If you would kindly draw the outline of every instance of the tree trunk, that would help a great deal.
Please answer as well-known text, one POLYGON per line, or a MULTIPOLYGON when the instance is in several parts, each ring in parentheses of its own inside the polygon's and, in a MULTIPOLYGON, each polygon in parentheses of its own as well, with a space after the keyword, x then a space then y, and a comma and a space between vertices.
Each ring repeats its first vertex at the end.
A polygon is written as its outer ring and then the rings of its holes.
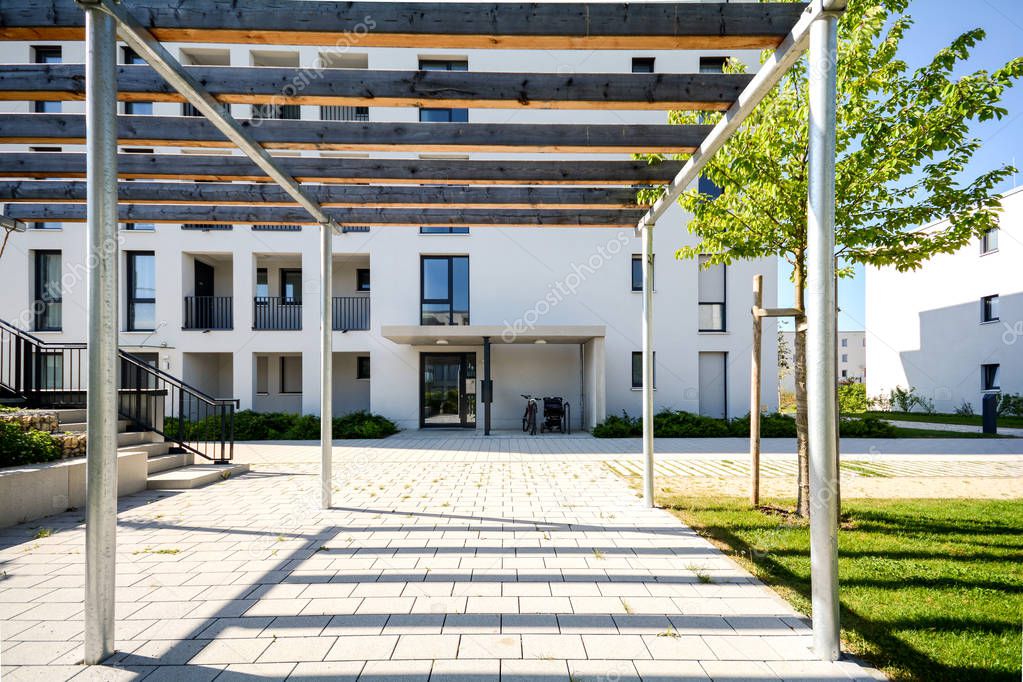
MULTIPOLYGON (((809 517, 809 461, 806 374, 806 314, 796 316, 794 341, 793 360, 795 382, 798 478, 796 514, 802 517, 809 517)), ((801 254, 797 256, 793 280, 794 284, 794 307, 801 311, 805 311, 803 258, 801 254)))

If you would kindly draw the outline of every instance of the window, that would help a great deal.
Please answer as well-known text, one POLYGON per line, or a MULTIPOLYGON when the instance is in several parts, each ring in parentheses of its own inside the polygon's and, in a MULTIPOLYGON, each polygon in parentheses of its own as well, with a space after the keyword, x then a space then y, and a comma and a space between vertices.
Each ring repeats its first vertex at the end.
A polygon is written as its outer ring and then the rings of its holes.
POLYGON ((370 356, 358 356, 356 359, 356 378, 361 380, 370 379, 370 356))
POLYGON ((699 352, 698 357, 698 385, 699 413, 704 416, 723 419, 728 417, 727 367, 728 361, 727 353, 721 352, 699 352))
POLYGON ((320 108, 320 119, 324 121, 369 121, 369 108, 365 106, 323 105, 320 108))
POLYGON ((126 251, 127 265, 127 331, 149 331, 155 329, 155 254, 151 251, 126 251))
POLYGON ((469 256, 421 256, 421 325, 469 325, 469 256))
POLYGON ((841 369, 841 378, 846 379, 844 378, 848 378, 848 370, 843 369, 842 371, 841 369))
MULTIPOLYGON (((643 385, 643 377, 642 360, 643 352, 632 352, 631 358, 632 364, 632 388, 637 389, 641 389, 643 385)), ((654 388, 656 388, 656 352, 653 353, 654 365, 654 388)))
POLYGON ((257 268, 256 275, 256 283, 255 296, 258 298, 265 298, 269 297, 268 272, 267 268, 257 268))
POLYGON ((256 393, 259 395, 268 395, 269 391, 269 358, 266 356, 258 356, 256 359, 256 393))
MULTIPOLYGON (((124 113, 131 115, 153 115, 153 106, 152 102, 124 102, 124 113)), ((145 60, 129 47, 123 47, 123 60, 124 64, 135 65, 146 65, 145 60)))
POLYGON ((298 394, 302 393, 302 357, 298 355, 280 356, 280 392, 284 394, 298 394))
MULTIPOLYGON (((62 62, 62 48, 59 46, 36 46, 32 48, 32 54, 33 62, 37 64, 58 64, 62 62)), ((59 101, 36 101, 33 105, 33 110, 38 113, 61 113, 63 104, 59 101)))
MULTIPOLYGON (((419 122, 468 122, 468 109, 430 108, 419 108, 419 122)), ((464 71, 468 71, 468 62, 463 60, 441 60, 419 59, 419 70, 464 71)))
POLYGON ((300 304, 302 301, 302 271, 299 269, 280 269, 280 295, 284 303, 300 304))
POLYGON ((722 264, 707 266, 710 256, 706 255, 699 255, 698 291, 699 311, 698 315, 699 327, 699 332, 726 332, 726 266, 722 264))
POLYGON ((699 63, 699 73, 723 73, 728 57, 701 57, 699 63))
POLYGON ((845 348, 848 347, 848 339, 846 338, 842 338, 841 341, 841 347, 845 348))
POLYGON ((41 352, 36 356, 37 382, 38 388, 46 390, 62 389, 64 384, 63 380, 64 376, 64 358, 63 353, 57 352, 41 352))
POLYGON ((1000 378, 999 376, 1000 364, 985 364, 981 365, 982 387, 982 391, 996 391, 1000 390, 1000 378))
POLYGON ((632 65, 631 69, 632 73, 654 73, 655 68, 655 58, 651 57, 634 57, 632 60, 632 65))
POLYGON ((362 292, 366 292, 370 291, 370 270, 367 268, 360 268, 356 270, 356 290, 362 292))
POLYGON ((469 227, 442 227, 438 226, 428 227, 424 226, 420 228, 420 234, 469 234, 469 227))
POLYGON ((61 331, 62 322, 61 251, 44 250, 35 251, 34 264, 34 329, 38 331, 61 331))
MULTIPOLYGON (((631 264, 631 290, 635 292, 639 292, 643 291, 642 258, 642 254, 633 254, 631 264)), ((654 269, 651 267, 652 287, 655 283, 654 269)))
POLYGON ((981 255, 998 251, 998 244, 999 228, 993 228, 983 234, 981 238, 981 255))
POLYGON ((841 363, 848 363, 848 355, 846 354, 842 354, 841 357, 841 363))
POLYGON ((984 323, 999 321, 999 295, 982 296, 981 303, 981 322, 984 323))

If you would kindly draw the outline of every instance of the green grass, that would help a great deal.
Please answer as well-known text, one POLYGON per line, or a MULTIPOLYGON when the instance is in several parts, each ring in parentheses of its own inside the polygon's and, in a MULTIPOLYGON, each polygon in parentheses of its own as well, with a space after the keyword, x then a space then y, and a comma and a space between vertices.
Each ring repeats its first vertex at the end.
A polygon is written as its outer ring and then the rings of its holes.
MULTIPOLYGON (((848 649, 877 665, 896 680, 957 681, 1019 680, 1023 602, 1023 503, 1016 501, 955 500, 856 500, 843 504, 843 529, 840 533, 840 567, 843 639, 848 649)), ((698 498, 670 496, 660 502, 771 586, 803 613, 809 613, 809 533, 806 523, 783 513, 752 510, 739 498, 698 498)))
MULTIPOLYGON (((861 418, 870 416, 900 421, 912 421, 943 424, 982 426, 982 419, 981 415, 934 414, 930 414, 919 412, 891 412, 871 411, 861 414, 850 414, 845 416, 861 418)), ((1000 416, 997 425, 1012 428, 1023 428, 1023 417, 1007 416, 1000 416)))
POLYGON ((1010 438, 1012 437, 998 434, 987 434, 976 432, 949 431, 932 429, 900 427, 895 427, 896 434, 895 437, 902 438, 959 438, 970 439, 993 438, 1010 438))

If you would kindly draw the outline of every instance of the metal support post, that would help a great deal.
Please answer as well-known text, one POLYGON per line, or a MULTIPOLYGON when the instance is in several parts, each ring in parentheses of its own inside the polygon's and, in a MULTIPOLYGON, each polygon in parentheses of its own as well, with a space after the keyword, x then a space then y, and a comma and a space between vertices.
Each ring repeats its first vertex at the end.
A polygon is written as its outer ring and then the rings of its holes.
POLYGON ((321 289, 320 322, 321 346, 321 393, 320 404, 321 426, 321 507, 328 510, 331 506, 332 492, 332 396, 333 385, 332 374, 332 245, 333 231, 326 222, 320 225, 321 249, 321 265, 320 269, 321 289))
POLYGON ((654 506, 654 385, 653 316, 653 233, 654 225, 648 224, 642 228, 641 236, 643 243, 642 268, 643 289, 642 352, 642 416, 643 420, 644 494, 644 502, 649 508, 654 506))
POLYGON ((491 367, 491 340, 490 336, 483 336, 483 364, 484 380, 482 388, 482 393, 484 412, 484 435, 490 435, 491 429, 492 386, 491 367))
POLYGON ((837 531, 837 417, 834 393, 836 384, 834 354, 836 332, 835 323, 834 253, 837 60, 837 30, 838 14, 827 11, 832 3, 844 8, 844 2, 819 0, 825 9, 810 27, 809 80, 808 241, 806 314, 807 322, 807 390, 810 463, 810 506, 812 621, 815 654, 823 660, 832 661, 840 656, 837 531))
POLYGON ((89 261, 87 358, 88 362, 87 416, 86 508, 85 639, 84 663, 99 664, 114 652, 117 497, 117 377, 118 371, 117 286, 118 276, 117 220, 116 45, 115 20, 91 3, 83 3, 86 16, 86 114, 87 250, 89 261))

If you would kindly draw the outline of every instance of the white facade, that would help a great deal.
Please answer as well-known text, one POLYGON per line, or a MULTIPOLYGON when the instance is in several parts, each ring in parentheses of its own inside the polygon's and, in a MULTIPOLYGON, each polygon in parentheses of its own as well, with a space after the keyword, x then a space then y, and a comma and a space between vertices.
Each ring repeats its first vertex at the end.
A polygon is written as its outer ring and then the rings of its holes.
POLYGON ((975 240, 954 254, 936 256, 915 272, 900 273, 891 268, 868 268, 866 272, 866 299, 868 346, 868 396, 886 396, 894 387, 914 387, 925 397, 934 401, 936 410, 947 413, 967 402, 979 413, 984 393, 1023 393, 1023 277, 1020 272, 1023 256, 1023 187, 1004 194, 999 228, 985 240, 975 240))
MULTIPOLYGON (((866 376, 866 336, 864 331, 840 331, 837 333, 836 378, 841 383, 864 383, 866 376)), ((794 349, 794 341, 795 333, 791 331, 782 331, 781 336, 790 356, 790 367, 786 369, 779 369, 779 389, 782 393, 795 394, 795 379, 794 370, 791 366, 791 354, 794 349)))
MULTIPOLYGON (((421 258, 425 255, 468 256, 469 323, 526 328, 535 336, 567 326, 602 327, 599 342, 505 344, 493 338, 493 428, 517 428, 524 407, 521 393, 562 396, 572 404, 575 428, 621 411, 640 414, 640 395, 632 380, 632 354, 640 351, 641 294, 632 290, 632 256, 642 249, 631 229, 472 228, 469 234, 420 234, 418 227, 373 229, 334 236, 334 297, 369 301, 369 328, 334 333, 335 414, 365 409, 387 416, 406 428, 420 427, 423 353, 470 353, 482 379, 482 348, 478 345, 411 345, 386 338, 384 327, 421 325, 421 258), (360 289, 359 270, 370 270, 369 290, 360 289)), ((318 278, 318 231, 265 231, 241 224, 230 230, 190 231, 178 225, 156 225, 154 230, 121 230, 121 347, 148 355, 162 368, 215 397, 238 397, 242 410, 319 412, 318 278), (128 328, 127 252, 152 252, 155 256, 155 320, 141 331, 128 328), (186 322, 186 298, 201 294, 217 298, 216 308, 204 308, 197 314, 229 323, 186 322), (254 297, 285 297, 306 302, 271 314, 254 297), (197 266, 206 285, 198 293, 197 266)), ((685 231, 686 218, 677 206, 659 222, 655 234, 655 290, 656 409, 669 408, 733 417, 748 413, 750 327, 748 293, 753 274, 764 274, 766 305, 776 301, 774 259, 738 263, 713 276, 700 277, 696 262, 674 260, 675 249, 694 240, 685 231), (722 305, 725 325, 723 331, 699 331, 700 290, 706 300, 722 305)), ((0 294, 0 317, 49 341, 83 341, 86 330, 85 226, 66 223, 55 229, 35 229, 12 237, 1 265, 6 285, 0 294), (34 317, 36 252, 61 252, 62 296, 60 330, 41 330, 34 317)), ((657 72, 696 72, 701 56, 726 56, 720 52, 671 52, 470 50, 454 53, 423 49, 353 48, 327 64, 335 67, 416 70, 420 59, 468 61, 468 69, 482 71, 629 72, 635 56, 654 57, 657 72)), ((184 63, 309 67, 321 60, 322 50, 312 47, 195 46, 170 44, 184 63)), ((664 123, 664 112, 570 111, 471 109, 469 122, 664 123)), ((775 332, 770 323, 764 330, 765 405, 773 410, 775 332)), ((0 60, 11 63, 32 61, 35 47, 58 43, 7 42, 0 45, 0 60)), ((369 108, 369 120, 416 121, 419 115, 415 108, 369 108)), ((61 44, 63 62, 83 62, 83 47, 79 42, 61 44)), ((370 156, 358 153, 302 151, 281 154, 334 158, 370 156)), ((182 115, 181 103, 154 103, 153 115, 182 115)), ((3 102, 3 112, 31 112, 32 103, 3 102)), ((301 106, 302 119, 320 119, 320 106, 301 106)), ((252 106, 235 104, 234 116, 248 119, 252 106)), ((64 102, 63 112, 82 113, 82 102, 64 102)), ((382 153, 373 156, 416 159, 416 154, 382 153)), ((732 54, 756 65, 756 52, 732 54)), ((597 155, 565 155, 583 164, 597 155)), ((432 158, 467 158, 457 154, 423 154, 432 158)), ((26 146, 0 145, 1 151, 24 151, 26 146)), ((194 153, 198 150, 162 149, 156 153, 194 153)), ((503 158, 498 154, 474 154, 472 158, 503 158)), ((82 151, 81 146, 63 146, 62 151, 82 151)))

